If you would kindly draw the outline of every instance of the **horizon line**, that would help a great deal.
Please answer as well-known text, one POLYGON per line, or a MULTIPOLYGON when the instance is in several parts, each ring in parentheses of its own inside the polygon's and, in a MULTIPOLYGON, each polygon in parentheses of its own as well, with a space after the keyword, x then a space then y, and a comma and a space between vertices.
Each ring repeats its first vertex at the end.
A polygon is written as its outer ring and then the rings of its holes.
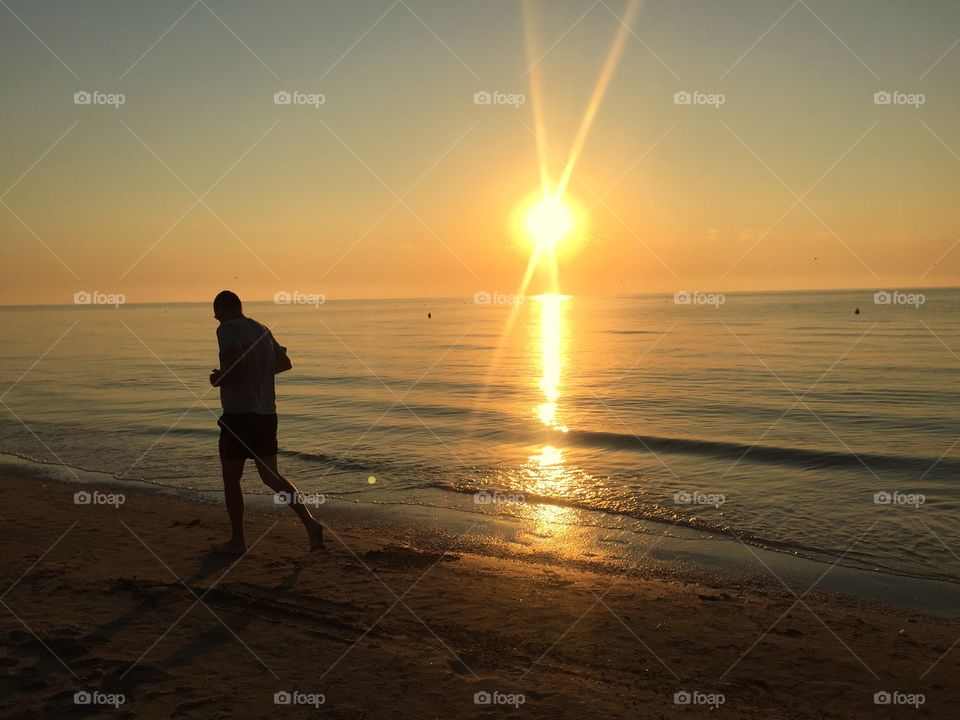
MULTIPOLYGON (((646 292, 604 293, 562 293, 572 297, 644 297, 667 296, 680 292, 704 292, 731 295, 809 293, 821 293, 862 291, 877 292, 887 289, 875 286, 849 286, 847 287, 738 290, 725 291, 708 289, 686 290, 669 290, 646 292)), ((395 301, 470 300, 474 295, 402 296, 364 297, 339 297, 331 299, 321 293, 316 294, 324 297, 323 305, 329 302, 395 301)), ((0 308, 35 308, 98 307, 102 304, 74 303, 32 303, 28 304, 0 303, 0 308)), ((137 306, 212 304, 212 300, 190 300, 123 302, 122 305, 137 306)), ((948 285, 899 286, 891 289, 898 290, 943 290, 960 289, 960 284, 948 285)), ((302 303, 279 303, 272 299, 260 299, 242 300, 246 304, 298 305, 302 303)), ((502 292, 485 290, 480 292, 502 292)))

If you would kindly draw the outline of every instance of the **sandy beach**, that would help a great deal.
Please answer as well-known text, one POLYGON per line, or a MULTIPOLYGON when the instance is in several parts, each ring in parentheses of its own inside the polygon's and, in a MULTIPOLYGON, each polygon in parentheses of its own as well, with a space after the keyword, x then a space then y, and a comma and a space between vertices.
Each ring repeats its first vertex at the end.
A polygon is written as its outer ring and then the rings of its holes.
MULTIPOLYGON (((74 485, 3 476, 3 604, 1 616, 2 717, 79 716, 108 712, 95 704, 113 702, 120 717, 278 717, 320 712, 339 718, 490 717, 506 713, 536 717, 671 717, 678 713, 749 718, 890 717, 896 716, 951 717, 960 697, 958 656, 951 646, 960 635, 960 621, 813 594, 799 601, 789 593, 594 573, 466 554, 444 555, 401 546, 335 525, 328 528, 327 551, 308 554, 301 528, 283 514, 247 509, 249 554, 238 560, 208 554, 208 543, 220 539, 226 523, 222 507, 126 488, 122 506, 73 504, 74 485), (889 692, 894 704, 922 700, 922 705, 875 705, 877 692, 889 692)), ((87 488, 87 492, 117 493, 117 487, 87 488)))

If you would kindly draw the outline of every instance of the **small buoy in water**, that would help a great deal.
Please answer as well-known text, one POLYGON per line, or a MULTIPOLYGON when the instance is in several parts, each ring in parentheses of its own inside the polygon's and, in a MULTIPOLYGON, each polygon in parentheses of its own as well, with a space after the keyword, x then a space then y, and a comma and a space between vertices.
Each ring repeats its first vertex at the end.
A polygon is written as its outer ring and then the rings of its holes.
POLYGON ((858 306, 855 311, 855 314, 858 315, 860 314, 860 310, 858 306))

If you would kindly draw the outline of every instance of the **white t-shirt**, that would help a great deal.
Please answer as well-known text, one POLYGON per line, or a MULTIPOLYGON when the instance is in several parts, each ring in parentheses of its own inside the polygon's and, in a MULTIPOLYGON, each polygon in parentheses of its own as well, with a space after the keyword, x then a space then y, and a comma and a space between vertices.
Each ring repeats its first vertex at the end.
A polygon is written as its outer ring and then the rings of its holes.
POLYGON ((276 351, 286 351, 277 343, 269 329, 249 318, 241 317, 220 323, 217 329, 221 370, 226 371, 224 356, 228 349, 238 347, 243 357, 225 384, 220 386, 221 404, 225 413, 254 413, 268 415, 276 414, 275 387, 274 381, 276 351))

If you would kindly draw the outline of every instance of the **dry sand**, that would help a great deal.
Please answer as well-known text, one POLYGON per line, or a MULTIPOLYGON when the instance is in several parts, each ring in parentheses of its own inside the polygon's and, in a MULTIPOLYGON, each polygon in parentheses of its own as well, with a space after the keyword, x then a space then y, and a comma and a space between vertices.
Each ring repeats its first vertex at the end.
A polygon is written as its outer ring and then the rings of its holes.
POLYGON ((324 716, 339 718, 443 718, 511 716, 562 718, 668 718, 717 714, 733 718, 956 717, 960 699, 960 621, 811 594, 798 603, 790 593, 610 575, 471 555, 440 556, 332 526, 325 552, 308 554, 303 530, 292 518, 247 510, 249 553, 238 561, 209 555, 208 544, 223 538, 227 522, 223 508, 141 491, 129 491, 121 508, 73 504, 74 485, 0 477, 2 554, 0 717, 23 718, 109 714, 122 717, 261 718, 324 716), (920 708, 874 705, 874 692, 922 693, 920 708), (677 692, 723 695, 720 708, 674 704, 677 692), (74 704, 75 693, 85 691, 125 702, 116 710, 74 704), (299 701, 324 702, 319 708, 276 706, 276 692, 300 692, 299 701), (476 705, 475 693, 487 691, 523 705, 476 705))

